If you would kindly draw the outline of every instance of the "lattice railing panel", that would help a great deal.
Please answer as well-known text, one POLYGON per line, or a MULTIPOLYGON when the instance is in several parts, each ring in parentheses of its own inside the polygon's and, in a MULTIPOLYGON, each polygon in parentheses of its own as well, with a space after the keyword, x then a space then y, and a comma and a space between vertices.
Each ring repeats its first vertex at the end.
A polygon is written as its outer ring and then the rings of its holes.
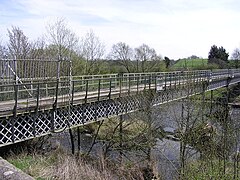
POLYGON ((118 104, 117 105, 118 112, 116 113, 121 114, 122 114, 126 112, 126 104, 125 99, 120 99, 118 104))
POLYGON ((95 120, 95 107, 93 102, 90 106, 89 103, 86 107, 85 105, 84 114, 83 123, 90 122, 95 120))
POLYGON ((66 128, 66 126, 70 126, 70 117, 68 112, 68 108, 63 108, 59 109, 56 109, 58 110, 53 113, 54 115, 54 129, 58 130, 66 128))
POLYGON ((80 124, 83 124, 83 111, 84 107, 82 105, 80 106, 75 106, 71 107, 71 126, 76 126, 80 124))
POLYGON ((95 110, 94 114, 95 116, 95 120, 97 120, 99 118, 107 117, 107 112, 108 112, 107 110, 108 106, 107 108, 107 104, 104 100, 103 102, 98 102, 94 104, 95 110))
POLYGON ((52 125, 51 120, 53 113, 52 111, 47 111, 39 113, 37 117, 36 118, 35 123, 36 131, 36 135, 39 135, 49 133, 51 131, 51 127, 52 125))
POLYGON ((118 110, 118 108, 117 110, 118 104, 117 105, 118 101, 116 101, 110 100, 108 103, 108 108, 107 109, 108 113, 107 111, 108 116, 116 115, 118 110))
POLYGON ((24 116, 20 116, 16 117, 14 124, 14 141, 17 141, 30 138, 34 136, 33 131, 33 126, 34 128, 33 124, 34 120, 35 117, 30 115, 31 114, 28 114, 24 116))
POLYGON ((11 127, 12 129, 11 120, 9 119, 1 119, 0 122, 1 122, 0 125, 0 145, 2 144, 6 144, 12 142, 12 134, 11 127))

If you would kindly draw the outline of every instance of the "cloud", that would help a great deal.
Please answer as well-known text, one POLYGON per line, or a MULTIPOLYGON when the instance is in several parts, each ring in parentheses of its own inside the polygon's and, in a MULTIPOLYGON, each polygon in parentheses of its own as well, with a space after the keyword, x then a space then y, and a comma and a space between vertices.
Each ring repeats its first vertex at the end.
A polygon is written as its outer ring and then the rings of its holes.
POLYGON ((240 27, 237 23, 240 17, 240 3, 236 0, 191 0, 150 0, 95 0, 87 1, 65 0, 20 0, 16 1, 10 0, 1 0, 0 9, 1 16, 0 23, 0 31, 2 35, 11 25, 16 25, 23 29, 30 38, 35 38, 43 33, 46 23, 57 17, 63 17, 69 22, 69 26, 80 36, 84 35, 88 29, 92 29, 105 43, 109 50, 113 44, 122 41, 127 43, 135 48, 143 43, 148 44, 154 48, 162 55, 177 59, 195 54, 199 56, 207 57, 208 52, 212 44, 224 46, 227 50, 232 51, 235 47, 239 45, 240 39, 238 35, 240 27))

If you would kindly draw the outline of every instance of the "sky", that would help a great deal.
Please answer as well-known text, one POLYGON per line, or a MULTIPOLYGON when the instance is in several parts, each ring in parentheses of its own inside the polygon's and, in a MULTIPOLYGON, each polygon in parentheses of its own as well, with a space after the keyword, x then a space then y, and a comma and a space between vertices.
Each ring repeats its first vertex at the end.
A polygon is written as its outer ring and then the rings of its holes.
POLYGON ((34 40, 46 33, 46 25, 58 18, 64 18, 68 23, 68 27, 80 37, 84 36, 91 29, 106 46, 107 51, 110 51, 112 45, 120 42, 124 42, 128 44, 133 48, 138 47, 144 43, 155 49, 160 55, 169 57, 171 59, 176 59, 183 58, 195 55, 206 58, 212 45, 223 46, 227 51, 231 55, 235 48, 240 48, 240 0, 0 0, 0 40, 6 43, 8 39, 7 34, 7 30, 14 26, 19 27, 30 40, 34 40))

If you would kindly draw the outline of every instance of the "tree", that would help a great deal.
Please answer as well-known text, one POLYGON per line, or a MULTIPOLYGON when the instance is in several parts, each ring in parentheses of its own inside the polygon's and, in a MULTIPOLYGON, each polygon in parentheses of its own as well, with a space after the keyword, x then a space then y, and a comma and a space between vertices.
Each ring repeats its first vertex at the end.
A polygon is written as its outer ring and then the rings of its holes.
POLYGON ((143 44, 137 48, 135 48, 135 57, 137 61, 137 72, 140 72, 139 65, 139 60, 141 63, 141 72, 146 72, 150 70, 151 70, 151 69, 154 65, 150 67, 149 68, 146 64, 147 61, 151 61, 156 60, 157 56, 155 49, 151 48, 147 45, 145 44, 143 44))
POLYGON ((49 47, 55 47, 57 52, 56 52, 55 56, 59 56, 56 58, 62 59, 67 58, 71 58, 72 52, 75 46, 77 45, 78 39, 75 34, 75 33, 70 30, 67 26, 67 24, 64 19, 60 18, 61 19, 57 19, 53 24, 49 23, 46 28, 47 30, 47 34, 48 40, 49 40, 51 45, 55 45, 49 47))
POLYGON ((47 58, 47 47, 45 39, 42 37, 43 38, 38 38, 37 40, 32 43, 32 47, 31 50, 30 55, 32 59, 42 59, 47 58))
POLYGON ((1 44, 1 40, 0 42, 0 58, 6 58, 8 53, 7 50, 7 48, 1 44))
POLYGON ((167 69, 169 68, 171 61, 168 57, 164 57, 164 61, 167 69))
POLYGON ((235 64, 235 68, 239 68, 240 53, 240 49, 238 48, 234 49, 234 50, 232 54, 232 59, 233 59, 235 63, 233 64, 235 64))
POLYGON ((80 55, 85 58, 86 62, 85 67, 85 74, 88 74, 93 73, 93 69, 95 64, 97 64, 97 61, 103 56, 105 51, 105 47, 103 43, 100 41, 99 37, 96 36, 92 30, 88 32, 82 40, 81 49, 80 55))
POLYGON ((24 59, 28 58, 28 57, 31 47, 30 43, 28 42, 28 38, 24 35, 23 31, 18 27, 14 27, 14 25, 11 30, 8 29, 9 42, 8 47, 9 52, 11 57, 13 58, 20 59, 24 59))
POLYGON ((191 55, 191 56, 186 59, 201 59, 199 57, 195 55, 191 55))
POLYGON ((208 58, 209 60, 213 59, 217 59, 222 60, 226 62, 228 61, 228 57, 229 55, 226 51, 222 46, 218 48, 216 45, 213 45, 210 50, 208 58))
POLYGON ((115 60, 119 60, 119 63, 126 69, 128 73, 132 72, 133 65, 131 61, 133 55, 133 51, 131 47, 130 49, 130 46, 125 43, 121 42, 118 43, 113 45, 111 50, 110 55, 111 59, 115 60))

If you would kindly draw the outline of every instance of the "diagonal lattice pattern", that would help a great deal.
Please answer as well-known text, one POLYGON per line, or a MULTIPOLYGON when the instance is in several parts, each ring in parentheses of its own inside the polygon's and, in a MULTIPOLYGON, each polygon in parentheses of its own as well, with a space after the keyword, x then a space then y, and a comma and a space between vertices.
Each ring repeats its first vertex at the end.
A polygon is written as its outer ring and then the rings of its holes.
POLYGON ((12 127, 10 119, 1 119, 0 122, 1 120, 0 127, 0 144, 6 144, 12 142, 11 137, 12 139, 12 135, 11 128, 12 127))
POLYGON ((34 116, 31 116, 28 114, 24 116, 19 116, 15 119, 14 126, 14 141, 17 141, 30 138, 34 136, 33 133, 34 132, 33 129, 34 116))
MULTIPOLYGON (((37 115, 35 120, 36 134, 37 135, 45 134, 50 132, 52 127, 53 126, 51 122, 52 122, 53 115, 53 111, 44 111, 46 112, 42 112, 37 115)), ((34 117, 34 114, 33 115, 34 117)))

